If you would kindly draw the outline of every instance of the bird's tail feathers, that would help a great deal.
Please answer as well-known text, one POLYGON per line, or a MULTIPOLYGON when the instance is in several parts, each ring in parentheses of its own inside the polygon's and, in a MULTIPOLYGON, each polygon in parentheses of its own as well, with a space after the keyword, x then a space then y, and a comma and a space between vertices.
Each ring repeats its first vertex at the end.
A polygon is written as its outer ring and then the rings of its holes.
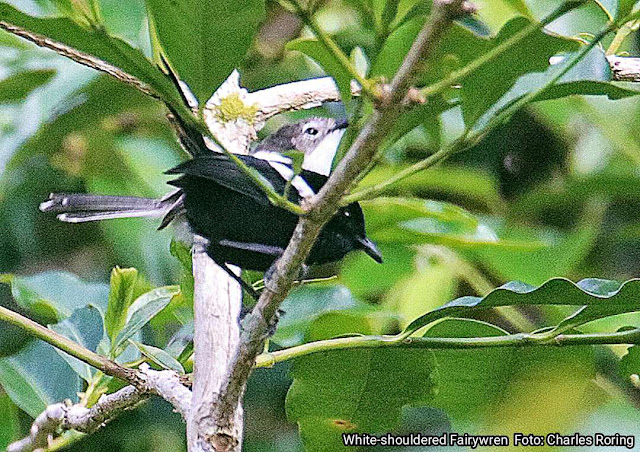
POLYGON ((161 199, 155 199, 127 196, 113 196, 86 194, 51 194, 48 200, 42 203, 39 207, 41 211, 57 213, 57 218, 62 221, 72 223, 78 223, 117 218, 148 217, 163 217, 173 208, 180 198, 180 192, 175 192, 161 199))

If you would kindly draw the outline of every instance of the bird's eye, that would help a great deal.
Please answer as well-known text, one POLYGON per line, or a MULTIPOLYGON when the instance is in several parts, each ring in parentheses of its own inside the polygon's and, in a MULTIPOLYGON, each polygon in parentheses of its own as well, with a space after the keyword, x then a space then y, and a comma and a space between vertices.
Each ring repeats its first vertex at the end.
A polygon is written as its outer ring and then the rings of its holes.
POLYGON ((319 133, 318 129, 311 127, 310 127, 305 130, 305 133, 310 135, 313 136, 317 135, 319 133))

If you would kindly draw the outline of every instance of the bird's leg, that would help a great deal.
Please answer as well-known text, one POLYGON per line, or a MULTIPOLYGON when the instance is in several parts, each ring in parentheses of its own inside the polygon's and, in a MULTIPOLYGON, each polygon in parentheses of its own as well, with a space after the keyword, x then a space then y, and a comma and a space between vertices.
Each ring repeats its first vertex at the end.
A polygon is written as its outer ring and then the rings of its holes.
POLYGON ((253 298, 257 301, 260 295, 254 288, 231 270, 226 263, 218 265, 225 270, 228 274, 230 276, 241 285, 242 288, 253 298))

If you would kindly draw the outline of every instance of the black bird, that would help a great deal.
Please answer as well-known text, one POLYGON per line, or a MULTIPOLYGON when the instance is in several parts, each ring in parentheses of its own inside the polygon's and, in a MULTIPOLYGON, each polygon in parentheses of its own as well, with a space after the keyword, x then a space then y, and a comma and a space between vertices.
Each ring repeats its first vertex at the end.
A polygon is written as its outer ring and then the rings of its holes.
MULTIPOLYGON (((207 254, 237 280, 242 281, 226 265, 232 264, 248 270, 267 271, 287 246, 298 220, 296 215, 282 208, 272 205, 265 193, 227 156, 218 152, 196 150, 193 158, 166 172, 179 176, 169 183, 178 189, 159 199, 122 196, 104 196, 88 194, 51 194, 49 200, 40 205, 41 211, 58 213, 58 220, 74 223, 126 217, 163 217, 160 230, 177 217, 184 217, 193 232, 208 240, 207 254)), ((281 194, 286 193, 289 200, 296 203, 315 194, 328 179, 336 152, 346 124, 330 118, 311 118, 284 126, 258 144, 251 155, 237 155, 248 166, 256 170, 281 194), (295 148, 304 153, 301 172, 295 175, 292 160, 281 153, 295 148)), ((378 262, 382 262, 382 258, 375 244, 367 238, 363 213, 358 203, 353 203, 340 209, 323 228, 306 261, 308 265, 321 264, 338 261, 351 251, 362 250, 378 262)), ((190 145, 205 146, 204 142, 198 134, 191 133, 190 145)), ((251 294, 251 289, 242 283, 251 294)))

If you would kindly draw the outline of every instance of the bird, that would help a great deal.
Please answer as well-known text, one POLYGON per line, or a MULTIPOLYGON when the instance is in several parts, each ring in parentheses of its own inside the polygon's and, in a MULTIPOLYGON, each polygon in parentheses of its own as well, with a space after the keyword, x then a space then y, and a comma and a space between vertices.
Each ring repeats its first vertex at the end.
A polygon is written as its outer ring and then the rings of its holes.
MULTIPOLYGON (((188 138, 186 145, 193 158, 165 172, 176 177, 168 183, 176 188, 160 199, 154 199, 128 196, 109 196, 89 194, 53 194, 39 206, 41 211, 55 213, 62 222, 77 223, 127 217, 149 217, 162 218, 159 230, 179 218, 185 219, 191 231, 207 240, 206 253, 255 298, 258 294, 229 268, 231 264, 246 270, 268 271, 276 259, 281 256, 292 236, 298 220, 297 215, 281 207, 272 204, 265 192, 224 153, 192 148, 207 145, 202 137, 182 123, 188 138)), ((347 126, 347 121, 323 117, 312 117, 285 125, 258 143, 249 155, 236 155, 245 165, 255 171, 279 193, 286 196, 289 201, 299 204, 319 191, 328 179, 339 144, 347 126), (290 150, 303 152, 301 171, 296 175, 292 159, 283 153, 290 150)), ((318 265, 338 261, 351 251, 362 250, 377 262, 382 263, 382 256, 376 245, 366 235, 364 214, 358 202, 354 202, 339 209, 322 229, 306 261, 305 265, 318 265)))

